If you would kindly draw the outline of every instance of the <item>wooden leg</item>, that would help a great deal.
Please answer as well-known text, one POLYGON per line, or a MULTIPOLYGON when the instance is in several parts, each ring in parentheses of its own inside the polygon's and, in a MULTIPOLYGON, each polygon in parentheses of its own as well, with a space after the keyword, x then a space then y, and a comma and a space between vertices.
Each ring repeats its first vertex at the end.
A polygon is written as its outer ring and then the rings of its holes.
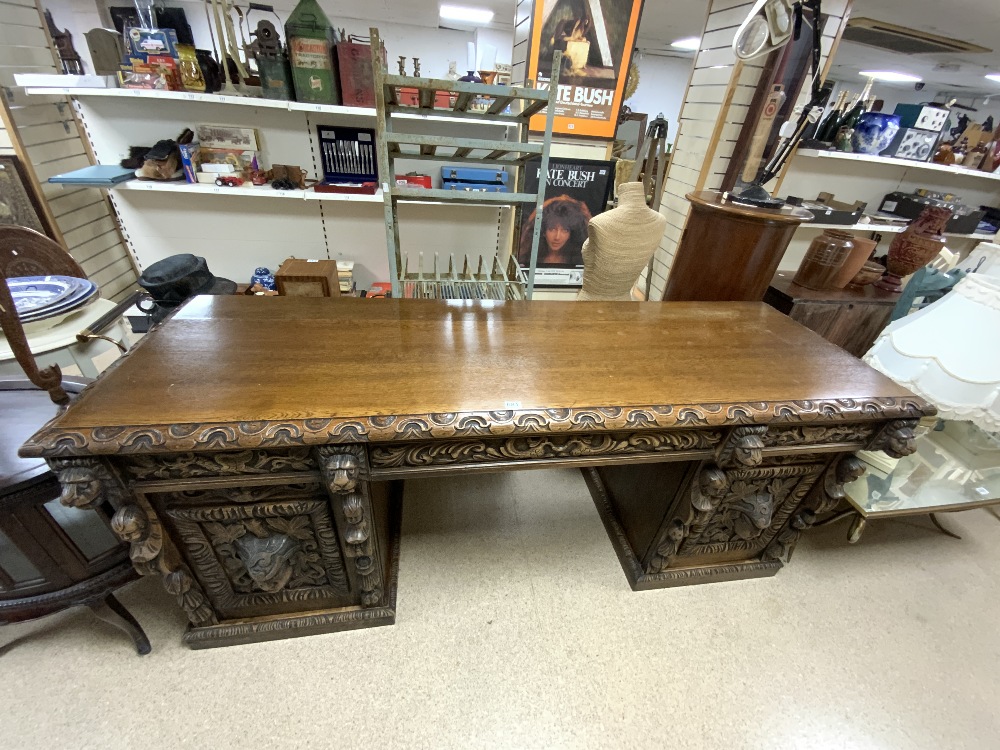
POLYGON ((109 593, 103 600, 88 605, 95 616, 127 633, 132 639, 139 655, 145 655, 151 652, 151 645, 146 635, 140 625, 131 614, 116 598, 113 594, 109 593))

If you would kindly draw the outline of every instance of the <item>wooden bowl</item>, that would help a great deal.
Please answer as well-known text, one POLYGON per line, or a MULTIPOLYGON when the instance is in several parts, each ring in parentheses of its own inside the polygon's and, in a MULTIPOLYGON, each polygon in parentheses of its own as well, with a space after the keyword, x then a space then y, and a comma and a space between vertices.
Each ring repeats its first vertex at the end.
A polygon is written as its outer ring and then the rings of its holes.
POLYGON ((868 261, 847 285, 850 287, 857 288, 861 288, 877 281, 886 271, 885 266, 872 261, 868 261))

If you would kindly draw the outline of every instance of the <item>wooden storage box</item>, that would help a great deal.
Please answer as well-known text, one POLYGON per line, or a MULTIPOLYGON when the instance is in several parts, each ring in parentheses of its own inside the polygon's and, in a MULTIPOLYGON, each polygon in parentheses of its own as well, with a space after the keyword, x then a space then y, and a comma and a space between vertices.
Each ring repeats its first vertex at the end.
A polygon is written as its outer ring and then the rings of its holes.
POLYGON ((325 297, 341 296, 337 262, 333 260, 312 260, 291 258, 284 261, 274 275, 277 290, 281 296, 325 297))

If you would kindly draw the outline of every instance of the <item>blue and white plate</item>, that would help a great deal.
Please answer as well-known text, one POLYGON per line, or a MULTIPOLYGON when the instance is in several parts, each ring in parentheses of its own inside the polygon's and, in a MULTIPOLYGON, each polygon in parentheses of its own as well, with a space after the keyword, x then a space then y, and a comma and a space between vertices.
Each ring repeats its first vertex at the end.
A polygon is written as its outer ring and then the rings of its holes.
POLYGON ((76 280, 70 277, 52 276, 35 276, 33 277, 18 277, 7 279, 7 283, 17 312, 22 315, 40 310, 57 303, 68 297, 77 289, 76 280))
POLYGON ((87 280, 77 279, 78 284, 71 294, 53 305, 19 316, 22 323, 27 323, 45 319, 70 312, 90 302, 98 293, 97 286, 87 280))

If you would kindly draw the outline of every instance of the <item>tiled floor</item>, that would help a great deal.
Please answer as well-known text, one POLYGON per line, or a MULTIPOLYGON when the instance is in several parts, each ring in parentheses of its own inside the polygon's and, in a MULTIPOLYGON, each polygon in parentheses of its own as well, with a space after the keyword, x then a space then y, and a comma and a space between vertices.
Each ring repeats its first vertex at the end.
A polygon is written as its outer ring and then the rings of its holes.
POLYGON ((983 510, 941 518, 966 537, 960 542, 939 534, 927 520, 874 522, 856 547, 845 544, 845 523, 815 530, 799 545, 792 563, 774 578, 632 594, 578 472, 548 471, 412 482, 407 491, 396 626, 208 651, 189 651, 178 642, 186 620, 156 580, 143 580, 121 594, 153 641, 154 653, 139 659, 123 636, 82 610, 0 630, 0 746, 14 748, 549 748, 1000 748, 1000 582, 1000 519, 983 510))

